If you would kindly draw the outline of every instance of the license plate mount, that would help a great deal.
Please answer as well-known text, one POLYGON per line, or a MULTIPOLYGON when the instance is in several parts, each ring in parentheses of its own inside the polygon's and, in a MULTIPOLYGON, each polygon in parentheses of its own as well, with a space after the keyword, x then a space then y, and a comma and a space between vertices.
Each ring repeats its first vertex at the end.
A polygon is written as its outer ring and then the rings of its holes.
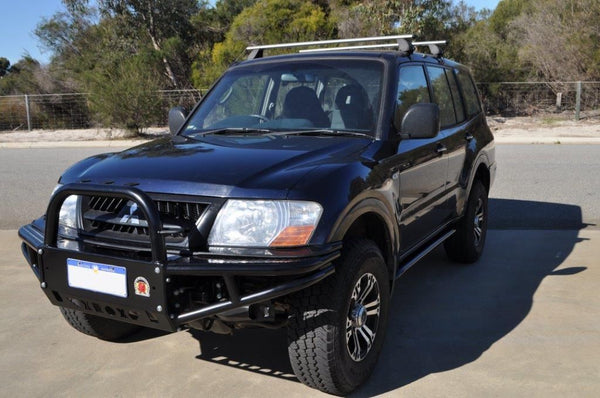
POLYGON ((69 287, 82 289, 110 295, 125 298, 127 297, 127 269, 124 267, 71 258, 67 258, 67 277, 69 287))

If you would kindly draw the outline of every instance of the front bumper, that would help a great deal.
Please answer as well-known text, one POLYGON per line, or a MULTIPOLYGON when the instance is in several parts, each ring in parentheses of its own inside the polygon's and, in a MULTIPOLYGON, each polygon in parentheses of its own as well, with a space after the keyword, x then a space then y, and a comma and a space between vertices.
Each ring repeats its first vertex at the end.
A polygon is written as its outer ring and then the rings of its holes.
POLYGON ((242 255, 205 253, 190 253, 186 255, 167 255, 161 220, 151 200, 145 193, 132 187, 101 186, 84 184, 69 184, 60 188, 51 199, 45 222, 40 220, 20 228, 19 235, 23 240, 22 251, 48 299, 55 305, 147 327, 169 331, 174 331, 192 322, 242 307, 269 301, 308 287, 334 273, 333 261, 340 256, 341 242, 317 247, 307 247, 267 254, 242 255), (63 245, 57 236, 58 228, 58 214, 64 200, 70 195, 93 195, 108 194, 137 202, 148 221, 152 259, 131 258, 76 250, 63 245), (102 264, 107 264, 125 268, 127 292, 126 297, 122 297, 69 286, 67 266, 68 258, 102 264), (179 303, 176 298, 189 278, 196 281, 207 279, 222 281, 223 295, 219 300, 210 300, 199 305, 179 303), (146 279, 149 286, 149 296, 134 295, 134 283, 140 278, 146 279), (261 279, 258 290, 250 290, 241 282, 248 278, 261 279))

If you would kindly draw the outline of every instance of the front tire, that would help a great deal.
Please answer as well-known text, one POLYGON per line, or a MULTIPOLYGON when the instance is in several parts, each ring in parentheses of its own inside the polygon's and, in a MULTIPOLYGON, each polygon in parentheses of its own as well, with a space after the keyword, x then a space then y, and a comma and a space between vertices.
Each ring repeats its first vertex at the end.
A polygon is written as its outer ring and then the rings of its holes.
POLYGON ((309 386, 331 394, 344 395, 353 391, 367 379, 375 367, 383 342, 386 327, 390 296, 390 285, 386 266, 379 249, 373 242, 366 240, 359 240, 345 244, 344 253, 336 265, 336 273, 320 283, 294 295, 291 301, 291 315, 288 327, 288 353, 293 370, 300 381, 309 386))
POLYGON ((478 260, 482 253, 484 248, 487 231, 488 217, 488 195, 487 190, 481 181, 476 180, 473 184, 464 215, 462 219, 458 222, 455 234, 448 239, 444 244, 448 256, 451 260, 462 263, 473 263, 478 260))
POLYGON ((131 324, 97 316, 85 313, 81 311, 62 307, 60 307, 60 311, 67 322, 75 329, 82 333, 108 341, 119 341, 139 331, 142 327, 131 324))

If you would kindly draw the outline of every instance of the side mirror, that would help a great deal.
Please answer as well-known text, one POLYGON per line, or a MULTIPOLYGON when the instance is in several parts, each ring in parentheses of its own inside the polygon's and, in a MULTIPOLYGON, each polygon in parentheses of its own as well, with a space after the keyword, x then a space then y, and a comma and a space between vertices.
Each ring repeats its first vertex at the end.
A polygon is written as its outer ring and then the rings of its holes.
POLYGON ((434 138, 440 132, 440 116, 439 105, 432 103, 419 103, 411 106, 404 115, 399 126, 395 116, 394 123, 396 128, 400 127, 399 132, 400 136, 408 138, 434 138))
POLYGON ((170 133, 174 135, 177 133, 186 120, 187 114, 186 110, 182 106, 178 106, 170 109, 168 116, 168 121, 170 133))

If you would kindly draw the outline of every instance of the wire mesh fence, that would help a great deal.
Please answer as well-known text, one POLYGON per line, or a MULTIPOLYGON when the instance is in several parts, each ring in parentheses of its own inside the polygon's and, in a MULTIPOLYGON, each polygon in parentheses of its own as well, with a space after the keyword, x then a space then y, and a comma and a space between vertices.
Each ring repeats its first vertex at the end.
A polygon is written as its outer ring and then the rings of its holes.
POLYGON ((578 119, 580 112, 600 110, 600 82, 589 81, 591 82, 515 82, 477 83, 483 102, 488 114, 500 114, 506 116, 529 116, 539 114, 570 112, 578 119))
MULTIPOLYGON (((0 131, 30 130, 37 129, 83 129, 93 127, 103 127, 90 106, 89 95, 84 93, 70 93, 66 94, 39 94, 0 96, 0 131)), ((203 90, 188 89, 186 90, 176 90, 160 91, 156 93, 163 111, 162 126, 167 125, 168 110, 174 106, 182 106, 190 110, 202 97, 203 90)))
MULTIPOLYGON (((570 112, 574 117, 578 117, 579 112, 600 111, 600 82, 501 82, 497 83, 477 83, 488 114, 510 116, 528 116, 538 114, 570 112)), ((68 94, 41 94, 0 96, 0 131, 43 129, 75 129, 95 127, 104 127, 92 110, 88 93, 70 93, 68 94)), ((201 99, 204 90, 186 89, 188 90, 168 90, 156 92, 163 111, 162 125, 166 126, 168 111, 172 106, 182 106, 190 110, 201 99)))

